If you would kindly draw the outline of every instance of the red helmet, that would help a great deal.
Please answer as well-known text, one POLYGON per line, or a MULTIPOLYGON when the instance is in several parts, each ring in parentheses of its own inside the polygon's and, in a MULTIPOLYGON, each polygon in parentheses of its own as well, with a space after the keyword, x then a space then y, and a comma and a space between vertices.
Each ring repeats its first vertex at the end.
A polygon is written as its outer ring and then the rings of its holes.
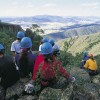
POLYGON ((89 58, 93 58, 93 54, 89 54, 89 56, 88 54, 89 58))

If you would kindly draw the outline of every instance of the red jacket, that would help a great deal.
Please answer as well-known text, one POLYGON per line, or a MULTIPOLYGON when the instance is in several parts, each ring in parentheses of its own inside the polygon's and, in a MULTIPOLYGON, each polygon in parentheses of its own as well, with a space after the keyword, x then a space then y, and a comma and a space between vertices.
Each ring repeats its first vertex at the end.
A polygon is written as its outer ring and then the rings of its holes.
POLYGON ((54 59, 53 62, 48 62, 48 63, 44 61, 44 56, 41 54, 37 57, 34 67, 32 80, 35 80, 36 79, 37 71, 38 73, 40 70, 40 75, 42 79, 50 80, 51 79, 55 78, 58 72, 62 75, 67 78, 69 78, 69 74, 67 72, 61 65, 61 63, 54 58, 52 59, 54 59))

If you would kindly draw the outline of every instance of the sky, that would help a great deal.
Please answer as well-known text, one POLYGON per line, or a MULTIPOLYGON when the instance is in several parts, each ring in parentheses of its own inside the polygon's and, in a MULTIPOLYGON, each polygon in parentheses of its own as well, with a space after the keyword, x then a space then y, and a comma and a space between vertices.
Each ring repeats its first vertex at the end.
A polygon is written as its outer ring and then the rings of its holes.
POLYGON ((100 16, 100 0, 0 0, 0 17, 5 16, 27 16, 44 15, 52 15, 56 16, 54 15, 61 16, 100 16))

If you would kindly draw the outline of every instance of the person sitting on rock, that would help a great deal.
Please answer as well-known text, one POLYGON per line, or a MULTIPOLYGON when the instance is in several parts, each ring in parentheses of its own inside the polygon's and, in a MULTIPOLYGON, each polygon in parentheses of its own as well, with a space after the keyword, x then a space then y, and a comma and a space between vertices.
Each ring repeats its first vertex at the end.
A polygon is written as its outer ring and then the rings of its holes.
POLYGON ((44 37, 40 42, 39 49, 39 53, 41 53, 41 48, 42 44, 49 41, 50 40, 46 37, 44 37))
POLYGON ((59 54, 60 56, 60 50, 57 44, 56 45, 54 39, 50 39, 49 42, 52 46, 53 50, 53 55, 57 57, 59 54))
POLYGON ((49 42, 52 46, 52 48, 55 44, 55 43, 54 39, 50 39, 49 42))
POLYGON ((58 45, 55 44, 52 48, 53 50, 53 54, 56 58, 59 54, 60 56, 60 50, 58 46, 58 45))
POLYGON ((4 55, 5 53, 5 49, 3 45, 1 43, 0 45, 0 79, 1 77, 0 84, 0 100, 5 100, 6 96, 6 91, 8 87, 10 87, 16 83, 19 79, 19 73, 13 60, 13 57, 4 55))
MULTIPOLYGON (((75 80, 76 79, 69 74, 67 72, 63 66, 62 68, 61 62, 56 59, 55 58, 52 53, 53 52, 52 45, 48 42, 45 43, 44 42, 41 48, 41 54, 39 55, 38 56, 35 63, 34 67, 32 80, 27 84, 26 83, 25 90, 28 93, 32 93, 34 91, 41 92, 41 90, 42 90, 46 87, 50 86, 51 87, 55 86, 53 85, 57 86, 58 85, 54 85, 58 82, 56 80, 58 75, 60 75, 64 77, 65 77, 65 81, 69 82, 74 82, 75 80), (38 88, 35 87, 39 86, 38 87, 38 88), (37 90, 38 89, 40 90, 37 90)), ((56 87, 56 88, 60 88, 58 87, 60 86, 56 87)), ((67 82, 63 82, 65 83, 67 82)))
POLYGON ((16 39, 13 43, 12 41, 11 47, 11 51, 14 59, 15 61, 15 55, 21 53, 21 51, 20 42, 23 37, 25 37, 25 33, 21 31, 20 30, 17 34, 16 39))
POLYGON ((81 64, 80 68, 84 68, 84 66, 86 62, 89 58, 88 56, 88 52, 86 51, 84 51, 81 64))
POLYGON ((88 72, 90 76, 93 76, 98 74, 97 71, 97 64, 95 59, 94 61, 93 54, 89 54, 89 56, 88 54, 89 58, 86 62, 84 66, 84 68, 88 69, 88 72))
POLYGON ((21 41, 20 43, 21 47, 21 53, 20 54, 16 54, 15 60, 17 65, 18 65, 19 69, 20 77, 28 77, 31 72, 32 75, 33 67, 33 66, 35 62, 37 55, 33 54, 31 50, 32 44, 32 42, 30 38, 28 37, 24 37, 21 41))

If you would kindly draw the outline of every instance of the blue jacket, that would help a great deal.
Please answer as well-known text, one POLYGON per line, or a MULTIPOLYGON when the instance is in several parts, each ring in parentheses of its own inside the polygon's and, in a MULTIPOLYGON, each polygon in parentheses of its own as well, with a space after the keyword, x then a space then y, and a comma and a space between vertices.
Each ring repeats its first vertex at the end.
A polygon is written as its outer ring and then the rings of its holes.
POLYGON ((87 61, 89 59, 88 55, 83 54, 83 56, 82 60, 87 61))

